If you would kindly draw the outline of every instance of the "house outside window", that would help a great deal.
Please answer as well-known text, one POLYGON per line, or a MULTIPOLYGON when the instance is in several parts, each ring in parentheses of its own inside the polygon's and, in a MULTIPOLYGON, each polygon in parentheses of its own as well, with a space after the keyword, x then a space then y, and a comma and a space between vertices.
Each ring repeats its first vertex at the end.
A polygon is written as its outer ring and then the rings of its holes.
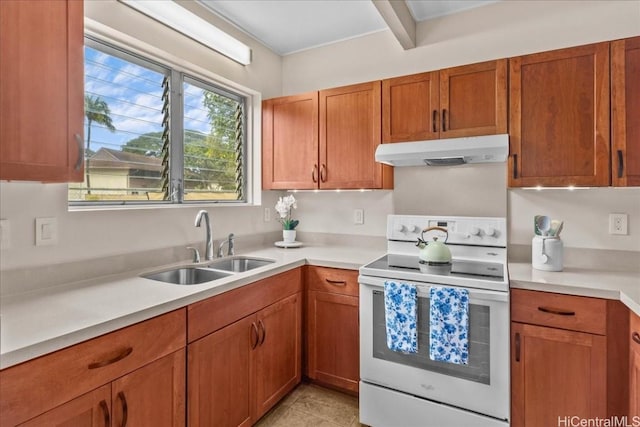
POLYGON ((204 203, 247 203, 247 97, 209 81, 88 37, 85 41, 85 182, 69 184, 68 200, 71 206, 204 203))

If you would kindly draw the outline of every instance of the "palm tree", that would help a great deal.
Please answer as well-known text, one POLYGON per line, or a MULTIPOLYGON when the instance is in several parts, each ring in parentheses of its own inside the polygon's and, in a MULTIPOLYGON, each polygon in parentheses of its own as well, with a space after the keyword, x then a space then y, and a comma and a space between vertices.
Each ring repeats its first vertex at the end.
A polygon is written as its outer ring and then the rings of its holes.
POLYGON ((87 156, 85 168, 86 168, 86 178, 88 194, 91 194, 90 185, 89 161, 91 137, 91 127, 94 122, 103 125, 113 133, 116 129, 110 116, 111 112, 107 102, 99 96, 93 96, 85 94, 84 102, 85 114, 87 121, 87 129, 86 148, 85 152, 87 156))

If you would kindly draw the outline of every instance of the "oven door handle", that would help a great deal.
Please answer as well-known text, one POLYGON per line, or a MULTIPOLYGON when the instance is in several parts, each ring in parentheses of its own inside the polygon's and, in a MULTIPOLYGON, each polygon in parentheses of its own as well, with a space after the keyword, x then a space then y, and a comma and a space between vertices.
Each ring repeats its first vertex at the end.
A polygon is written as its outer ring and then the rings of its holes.
MULTIPOLYGON (((468 290, 471 302, 480 300, 483 301, 509 302, 509 293, 505 292, 479 289, 468 287, 443 284, 428 284, 414 283, 417 287, 419 297, 429 297, 429 292, 431 285, 456 288, 463 288, 468 290)), ((390 279, 371 276, 359 275, 358 281, 362 286, 375 287, 379 290, 383 290, 385 281, 390 279)), ((405 283, 413 283, 408 281, 405 283)))

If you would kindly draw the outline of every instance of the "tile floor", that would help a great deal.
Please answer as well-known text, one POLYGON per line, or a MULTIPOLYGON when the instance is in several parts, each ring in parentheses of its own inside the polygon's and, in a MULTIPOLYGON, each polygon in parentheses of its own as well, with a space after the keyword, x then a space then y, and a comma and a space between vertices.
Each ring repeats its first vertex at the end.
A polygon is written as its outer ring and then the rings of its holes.
POLYGON ((358 421, 358 398, 308 383, 302 383, 295 389, 257 423, 255 427, 360 427, 361 425, 358 421))

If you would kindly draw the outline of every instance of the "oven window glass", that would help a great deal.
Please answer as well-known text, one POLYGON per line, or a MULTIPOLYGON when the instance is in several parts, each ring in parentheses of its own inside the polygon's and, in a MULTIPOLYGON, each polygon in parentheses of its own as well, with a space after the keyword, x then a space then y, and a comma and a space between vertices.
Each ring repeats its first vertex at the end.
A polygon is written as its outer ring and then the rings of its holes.
POLYGON ((488 306, 469 304, 469 365, 461 365, 431 360, 429 356, 429 298, 418 297, 418 353, 412 354, 406 354, 393 351, 387 347, 386 338, 384 297, 384 291, 373 291, 373 357, 439 373, 444 375, 456 377, 489 385, 490 381, 490 312, 488 306))

